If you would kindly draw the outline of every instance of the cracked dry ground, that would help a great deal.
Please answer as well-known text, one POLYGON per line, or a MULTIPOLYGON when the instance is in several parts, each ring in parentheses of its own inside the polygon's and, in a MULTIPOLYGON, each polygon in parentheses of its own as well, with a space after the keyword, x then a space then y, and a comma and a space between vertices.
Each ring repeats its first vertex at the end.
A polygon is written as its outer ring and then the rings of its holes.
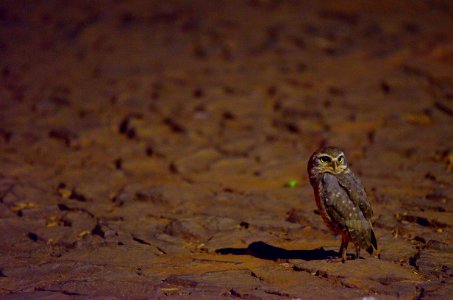
POLYGON ((369 295, 377 299, 446 299, 452 296, 453 142, 453 7, 451 1, 331 1, 322 2, 271 1, 10 1, 0 4, 0 156, 0 295, 6 299, 111 297, 126 298, 243 298, 247 299, 328 298, 360 299, 369 295), (344 263, 328 263, 328 257, 336 254, 340 243, 326 228, 318 214, 306 173, 306 162, 314 149, 327 143, 345 148, 353 168, 362 178, 375 211, 375 228, 379 245, 379 257, 372 257, 363 251, 363 258, 344 263), (297 187, 284 187, 290 180, 297 180, 297 187))

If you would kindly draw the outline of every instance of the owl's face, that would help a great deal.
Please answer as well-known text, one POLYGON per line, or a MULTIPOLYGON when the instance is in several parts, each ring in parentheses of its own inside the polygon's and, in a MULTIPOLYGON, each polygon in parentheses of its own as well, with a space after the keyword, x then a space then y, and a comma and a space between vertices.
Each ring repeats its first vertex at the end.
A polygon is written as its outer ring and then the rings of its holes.
POLYGON ((309 172, 319 174, 327 172, 333 174, 339 174, 343 172, 348 168, 344 152, 341 149, 333 147, 325 147, 315 152, 310 159, 309 164, 309 172))

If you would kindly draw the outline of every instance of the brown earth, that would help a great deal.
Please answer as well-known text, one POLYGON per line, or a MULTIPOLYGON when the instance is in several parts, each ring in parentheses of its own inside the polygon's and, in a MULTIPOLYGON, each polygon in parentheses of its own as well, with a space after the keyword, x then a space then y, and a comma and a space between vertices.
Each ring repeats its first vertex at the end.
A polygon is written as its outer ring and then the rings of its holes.
POLYGON ((368 296, 377 299, 452 299, 453 287, 453 144, 453 2, 449 1, 113 1, 8 1, 0 3, 0 296, 6 299, 113 297, 124 298, 155 298, 334 299, 361 299, 368 296), (365 184, 375 212, 375 226, 380 250, 376 257, 363 252, 361 258, 341 264, 328 261, 338 250, 340 240, 328 231, 316 211, 311 188, 307 181, 306 162, 313 150, 326 144, 344 147, 353 168, 365 184), (284 186, 293 179, 299 184, 295 187, 284 186))

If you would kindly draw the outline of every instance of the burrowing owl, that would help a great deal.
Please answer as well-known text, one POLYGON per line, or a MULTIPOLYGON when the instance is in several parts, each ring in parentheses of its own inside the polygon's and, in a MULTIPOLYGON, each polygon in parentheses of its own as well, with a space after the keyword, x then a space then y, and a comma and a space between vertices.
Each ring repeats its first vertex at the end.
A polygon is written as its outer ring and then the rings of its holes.
POLYGON ((373 212, 365 191, 359 179, 347 165, 345 156, 343 151, 334 147, 324 147, 313 153, 308 163, 308 172, 311 184, 313 188, 317 206, 322 217, 328 228, 337 234, 342 234, 342 241, 339 254, 343 262, 346 260, 346 253, 349 240, 355 245, 357 259, 361 248, 365 248, 368 253, 372 254, 374 249, 377 249, 377 243, 371 222, 373 212))

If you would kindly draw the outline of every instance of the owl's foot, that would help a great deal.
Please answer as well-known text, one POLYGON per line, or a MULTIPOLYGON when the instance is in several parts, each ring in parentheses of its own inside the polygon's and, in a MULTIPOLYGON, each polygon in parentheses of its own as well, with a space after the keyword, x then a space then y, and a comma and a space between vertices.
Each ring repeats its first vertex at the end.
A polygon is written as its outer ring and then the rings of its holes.
POLYGON ((331 256, 327 257, 327 262, 332 263, 336 263, 340 262, 344 263, 348 260, 352 260, 357 259, 357 258, 355 254, 347 254, 345 250, 344 252, 339 254, 339 256, 331 256))
POLYGON ((354 260, 356 258, 354 254, 348 254, 344 253, 346 254, 339 256, 335 256, 329 257, 327 258, 327 262, 332 263, 336 263, 340 262, 345 263, 346 260, 354 260))
POLYGON ((342 257, 338 257, 337 256, 333 257, 328 257, 327 260, 328 263, 335 263, 344 262, 342 257))
POLYGON ((353 254, 351 255, 352 259, 351 257, 352 260, 359 259, 363 259, 365 258, 361 256, 356 254, 353 254))

